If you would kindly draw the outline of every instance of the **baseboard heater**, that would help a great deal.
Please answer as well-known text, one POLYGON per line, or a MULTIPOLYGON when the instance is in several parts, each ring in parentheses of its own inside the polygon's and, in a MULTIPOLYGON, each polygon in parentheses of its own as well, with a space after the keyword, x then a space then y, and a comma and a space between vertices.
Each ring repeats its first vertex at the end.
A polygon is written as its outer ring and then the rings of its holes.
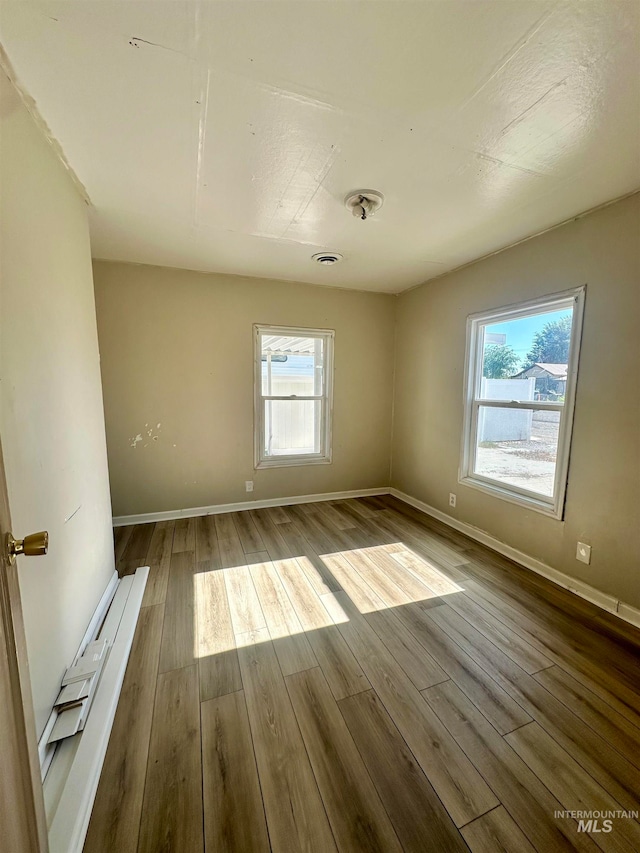
MULTIPOLYGON (((50 853, 82 853, 85 838, 135 631, 149 569, 142 566, 132 575, 119 579, 115 573, 100 602, 68 674, 77 675, 92 657, 99 661, 99 666, 93 668, 87 682, 94 680, 88 705, 81 708, 82 697, 78 695, 78 730, 63 739, 57 739, 64 725, 64 715, 54 708, 39 743, 45 805, 48 825, 50 853)), ((68 687, 73 688, 83 682, 72 677, 68 687)), ((66 713, 66 717, 73 718, 73 713, 66 713)), ((68 701, 63 707, 71 707, 68 701)))

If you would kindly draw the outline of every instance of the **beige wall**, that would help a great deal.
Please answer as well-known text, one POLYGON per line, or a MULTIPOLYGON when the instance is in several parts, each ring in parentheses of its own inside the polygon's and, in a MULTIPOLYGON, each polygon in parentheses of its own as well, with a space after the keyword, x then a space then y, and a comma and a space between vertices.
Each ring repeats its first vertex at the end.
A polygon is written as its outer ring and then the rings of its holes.
POLYGON ((396 298, 289 283, 96 261, 94 268, 114 515, 126 515, 248 500, 243 481, 255 480, 255 500, 388 485, 394 323, 397 311, 392 485, 550 565, 628 603, 640 605, 638 513, 640 403, 637 388, 640 368, 638 331, 640 276, 637 246, 640 196, 636 196, 396 298), (582 353, 565 520, 560 522, 458 484, 466 321, 467 314, 582 285, 588 283, 582 353), (253 423, 252 326, 254 322, 336 329, 334 464, 327 466, 253 470, 253 423), (578 538, 594 546, 590 567, 574 560, 578 538), (458 495, 457 510, 447 507, 450 490, 458 495))
POLYGON ((114 570, 103 414, 86 206, 67 173, 0 69, 1 154, 0 159, 0 226, 1 248, 0 289, 0 425, 14 533, 20 536, 46 528, 51 536, 48 556, 18 561, 37 727, 41 732, 65 670, 75 654, 93 612, 114 570))
POLYGON ((114 516, 242 501, 386 486, 389 480, 394 316, 393 296, 316 287, 301 284, 96 261, 94 272, 114 516), (253 346, 252 325, 258 323, 335 329, 333 464, 253 470, 253 346), (245 480, 255 481, 253 496, 245 493, 245 480), (139 433, 144 441, 133 442, 139 433))
POLYGON ((640 606, 640 195, 635 196, 400 296, 398 307, 397 350, 392 486, 485 531, 504 542, 631 605, 640 606), (461 439, 466 315, 588 283, 587 293, 565 519, 560 522, 457 483, 461 439), (577 540, 592 544, 592 563, 587 566, 575 560, 577 540), (448 508, 448 492, 457 493, 457 509, 448 508))

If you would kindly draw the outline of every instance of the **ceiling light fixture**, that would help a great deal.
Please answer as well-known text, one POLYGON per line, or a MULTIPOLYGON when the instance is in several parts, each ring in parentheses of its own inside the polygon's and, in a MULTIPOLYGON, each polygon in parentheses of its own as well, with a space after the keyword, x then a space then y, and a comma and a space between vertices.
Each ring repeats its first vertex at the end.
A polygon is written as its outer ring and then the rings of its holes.
POLYGON ((345 199, 345 205, 352 213, 352 215, 364 220, 372 216, 382 207, 384 200, 384 196, 379 192, 375 190, 358 190, 348 194, 345 199))
POLYGON ((313 255, 311 259, 320 264, 330 266, 328 265, 333 265, 341 261, 344 258, 341 254, 333 252, 321 252, 313 255))

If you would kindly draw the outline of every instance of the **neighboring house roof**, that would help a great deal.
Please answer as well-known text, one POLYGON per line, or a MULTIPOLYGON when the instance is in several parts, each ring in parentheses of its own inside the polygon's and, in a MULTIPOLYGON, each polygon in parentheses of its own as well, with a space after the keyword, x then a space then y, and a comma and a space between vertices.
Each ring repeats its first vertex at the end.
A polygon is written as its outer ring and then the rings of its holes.
POLYGON ((568 366, 567 364, 540 363, 536 363, 536 365, 549 373, 556 378, 561 379, 566 379, 568 366))
POLYGON ((539 376, 545 373, 550 377, 557 380, 567 380, 568 364, 544 363, 535 363, 535 364, 515 375, 518 376, 539 376))

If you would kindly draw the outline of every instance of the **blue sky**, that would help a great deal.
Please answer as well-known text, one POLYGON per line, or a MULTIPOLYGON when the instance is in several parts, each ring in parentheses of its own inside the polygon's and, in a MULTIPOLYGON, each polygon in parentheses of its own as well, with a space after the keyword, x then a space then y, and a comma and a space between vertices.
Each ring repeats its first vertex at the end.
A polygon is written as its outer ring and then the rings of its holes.
POLYGON ((535 316, 490 325, 486 327, 486 332, 506 334, 506 344, 512 348, 522 361, 530 350, 535 334, 542 329, 545 324, 571 315, 571 308, 558 311, 545 313, 535 316))

